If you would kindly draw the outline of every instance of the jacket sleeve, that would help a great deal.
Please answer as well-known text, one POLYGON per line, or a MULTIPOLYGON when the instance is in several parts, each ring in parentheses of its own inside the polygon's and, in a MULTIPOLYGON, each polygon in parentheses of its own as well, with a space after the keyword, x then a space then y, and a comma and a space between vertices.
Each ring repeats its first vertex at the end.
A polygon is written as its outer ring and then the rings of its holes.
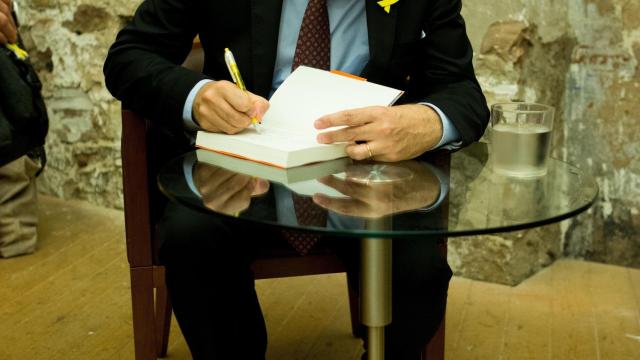
POLYGON ((132 110, 140 114, 171 128, 182 127, 182 112, 187 96, 196 83, 207 77, 203 75, 180 66, 190 51, 193 39, 198 32, 195 26, 198 13, 194 0, 145 0, 137 10, 132 21, 121 30, 109 51, 104 66, 104 72, 106 85, 112 95, 121 101, 124 109, 132 110))
POLYGON ((486 101, 475 75, 472 62, 473 56, 473 50, 467 35, 465 23, 460 13, 462 4, 460 0, 434 0, 428 8, 425 23, 423 27, 426 34, 422 41, 419 57, 420 66, 417 72, 418 81, 412 82, 414 85, 424 87, 415 91, 424 94, 420 101, 433 104, 442 110, 452 122, 461 136, 462 146, 468 145, 481 137, 488 123, 489 117, 489 112, 486 101))

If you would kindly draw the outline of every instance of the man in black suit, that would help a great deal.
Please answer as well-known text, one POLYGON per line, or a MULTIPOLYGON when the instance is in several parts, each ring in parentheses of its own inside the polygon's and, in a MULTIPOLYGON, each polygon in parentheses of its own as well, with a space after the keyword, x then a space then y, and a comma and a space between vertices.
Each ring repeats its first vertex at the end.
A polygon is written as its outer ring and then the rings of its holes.
MULTIPOLYGON (((472 51, 460 12, 461 0, 308 0, 246 0, 224 1, 180 0, 144 0, 131 23, 120 32, 107 57, 104 69, 108 88, 127 108, 148 117, 177 138, 195 129, 234 134, 249 126, 251 116, 262 117, 268 108, 267 98, 297 65, 340 70, 361 76, 373 82, 405 90, 405 95, 397 106, 356 109, 325 116, 315 122, 316 129, 324 129, 345 124, 347 128, 319 135, 318 141, 324 143, 349 141, 348 155, 357 160, 371 158, 382 161, 397 161, 411 159, 433 150, 455 150, 476 140, 481 136, 488 121, 488 109, 472 67, 472 51), (195 34, 199 34, 205 56, 204 73, 196 73, 180 66, 190 50, 195 34), (245 94, 230 82, 222 51, 227 47, 233 50, 250 94, 245 94)), ((168 253, 168 283, 172 297, 195 290, 198 284, 195 280, 178 292, 181 281, 197 275, 178 265, 193 262, 195 253, 204 265, 213 261, 204 255, 225 248, 224 239, 249 230, 230 225, 196 220, 197 216, 184 209, 169 208, 162 227, 168 253), (203 241, 184 236, 189 228, 200 229, 199 233, 217 234, 216 242, 206 241, 208 251, 200 252, 203 241), (183 236, 188 246, 173 246, 183 236)), ((175 308, 191 349, 195 357, 212 357, 217 350, 209 345, 222 333, 193 330, 199 326, 188 320, 189 305, 174 302, 175 308)), ((434 262, 433 273, 439 273, 437 279, 427 276, 407 276, 423 282, 408 284, 406 288, 422 288, 433 283, 448 283, 449 270, 443 271, 441 263, 434 262)), ((428 330, 415 336, 406 349, 395 348, 392 359, 411 358, 430 334, 428 330)), ((396 254, 407 261, 420 261, 411 257, 411 246, 408 251, 396 254)), ((405 330, 404 335, 393 335, 391 343, 402 344, 400 337, 410 337, 405 330)), ((232 266, 231 259, 217 254, 222 264, 232 266)), ((252 294, 251 287, 245 286, 234 293, 252 294)), ((261 320, 251 317, 245 321, 260 327, 261 320)), ((262 330, 249 337, 263 339, 262 330)), ((256 309, 255 304, 248 300, 246 308, 256 309)), ((422 291, 420 299, 429 298, 429 292, 422 291)), ((225 279, 229 289, 238 285, 225 279)), ((217 301, 216 296, 208 296, 206 301, 217 301)), ((417 247, 434 242, 420 242, 417 247)), ((258 186, 252 182, 246 186, 258 186)))

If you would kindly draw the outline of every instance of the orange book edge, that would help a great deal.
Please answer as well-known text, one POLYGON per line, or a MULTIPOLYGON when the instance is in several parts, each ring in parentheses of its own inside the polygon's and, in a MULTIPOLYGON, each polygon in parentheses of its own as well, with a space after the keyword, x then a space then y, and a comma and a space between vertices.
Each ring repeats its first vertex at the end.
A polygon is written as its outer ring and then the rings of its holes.
POLYGON ((363 81, 367 81, 367 79, 345 72, 338 70, 334 69, 330 71, 332 73, 350 78, 357 80, 363 81))

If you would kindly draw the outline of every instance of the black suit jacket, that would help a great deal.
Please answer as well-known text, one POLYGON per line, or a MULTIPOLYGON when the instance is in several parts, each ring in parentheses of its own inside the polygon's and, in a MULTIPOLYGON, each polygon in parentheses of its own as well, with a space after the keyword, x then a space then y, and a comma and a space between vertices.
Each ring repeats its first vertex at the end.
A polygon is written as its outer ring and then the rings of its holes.
MULTIPOLYGON (((104 68, 107 87, 115 97, 122 101, 124 108, 130 109, 149 117, 178 133, 182 130, 182 111, 189 92, 198 81, 207 78, 230 80, 223 56, 223 49, 227 47, 233 50, 247 86, 254 93, 266 96, 271 88, 278 39, 282 0, 145 0, 138 9, 133 19, 118 35, 108 54, 104 68), (199 34, 205 55, 204 73, 197 73, 179 66, 189 53, 195 34, 199 34)), ((361 75, 373 82, 405 90, 404 102, 429 102, 439 107, 456 126, 465 145, 475 141, 482 135, 489 118, 486 102, 475 76, 472 64, 473 53, 460 12, 461 0, 401 0, 392 6, 389 15, 373 0, 366 0, 370 60, 361 75), (421 39, 423 30, 427 37, 421 39)))

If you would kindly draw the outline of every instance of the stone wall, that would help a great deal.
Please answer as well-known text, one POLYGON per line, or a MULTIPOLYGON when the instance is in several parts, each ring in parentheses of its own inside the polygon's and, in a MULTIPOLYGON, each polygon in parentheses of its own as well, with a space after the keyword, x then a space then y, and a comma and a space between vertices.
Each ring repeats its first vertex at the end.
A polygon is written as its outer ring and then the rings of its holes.
POLYGON ((122 208, 122 187, 121 178, 119 105, 105 89, 102 71, 102 66, 109 45, 113 42, 115 34, 136 8, 138 1, 122 0, 111 0, 102 3, 88 0, 17 0, 18 17, 21 23, 20 33, 44 85, 43 93, 47 103, 50 119, 50 131, 47 141, 48 165, 39 182, 41 191, 58 197, 86 199, 94 203, 110 207, 122 208))
POLYGON ((572 53, 570 70, 568 74, 565 95, 566 102, 564 128, 565 134, 564 158, 596 175, 601 191, 599 201, 591 212, 567 224, 563 246, 568 254, 594 260, 636 267, 640 266, 640 53, 640 1, 571 0, 569 4, 568 17, 576 38, 577 44, 572 53))
MULTIPOLYGON (((459 274, 506 283, 516 283, 561 255, 640 267, 640 174, 638 137, 640 105, 640 2, 633 0, 507 0, 496 2, 464 0, 463 10, 476 54, 477 73, 490 103, 517 99, 551 104, 558 108, 553 150, 554 156, 575 164, 597 176, 601 191, 598 202, 592 210, 576 219, 534 230, 470 239, 451 239, 450 261, 459 274)), ((84 0, 17 0, 21 9, 22 33, 43 81, 51 118, 51 131, 48 141, 50 164, 41 181, 41 191, 63 197, 83 198, 103 206, 122 207, 119 148, 120 121, 118 105, 104 88, 101 68, 106 52, 117 31, 133 12, 140 0, 111 0, 101 3, 84 0)))
POLYGON ((515 284, 561 255, 636 267, 640 266, 640 161, 640 138, 637 134, 640 124, 640 2, 623 0, 507 0, 496 4, 478 0, 466 0, 463 11, 468 25, 468 31, 476 52, 476 70, 490 103, 513 100, 535 101, 553 105, 557 108, 553 151, 553 156, 574 164, 597 177, 601 192, 593 209, 571 220, 538 229, 484 237, 451 239, 450 261, 456 273, 480 279, 515 284))

